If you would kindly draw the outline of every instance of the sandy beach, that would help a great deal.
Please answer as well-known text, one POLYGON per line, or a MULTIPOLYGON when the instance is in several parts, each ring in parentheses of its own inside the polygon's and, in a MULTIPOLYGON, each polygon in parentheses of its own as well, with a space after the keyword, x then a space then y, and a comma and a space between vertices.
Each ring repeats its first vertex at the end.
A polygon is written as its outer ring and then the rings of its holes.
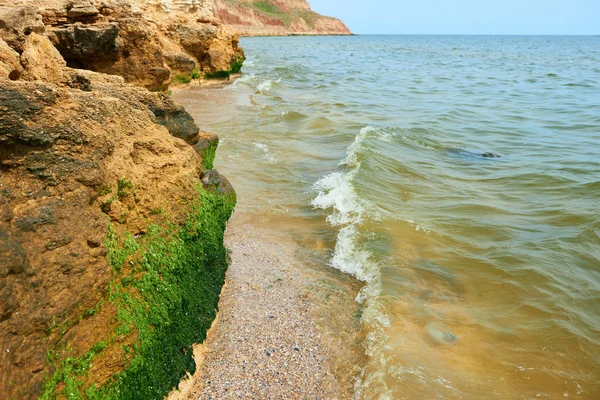
POLYGON ((206 342, 198 346, 195 351, 198 368, 195 375, 180 385, 180 390, 171 394, 170 399, 218 399, 241 398, 282 399, 346 399, 352 397, 352 390, 359 373, 363 358, 360 333, 359 312, 353 313, 347 310, 359 311, 354 299, 359 287, 357 283, 333 270, 323 269, 319 270, 302 263, 295 255, 293 244, 284 244, 269 237, 267 232, 251 229, 246 225, 239 225, 234 217, 230 222, 226 236, 227 245, 231 252, 231 261, 220 299, 218 317, 210 331, 206 342))

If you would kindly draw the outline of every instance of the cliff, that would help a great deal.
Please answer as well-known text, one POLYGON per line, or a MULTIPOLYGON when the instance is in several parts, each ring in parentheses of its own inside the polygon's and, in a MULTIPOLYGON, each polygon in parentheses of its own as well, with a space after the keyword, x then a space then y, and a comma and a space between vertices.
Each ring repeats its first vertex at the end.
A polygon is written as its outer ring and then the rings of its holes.
POLYGON ((352 34, 342 21, 335 18, 323 16, 311 10, 307 0, 209 0, 214 14, 220 21, 236 30, 240 35, 245 36, 292 35, 348 35, 352 34))
POLYGON ((0 398, 82 398, 161 399, 186 373, 195 371, 191 345, 202 341, 214 317, 228 261, 222 235, 236 200, 234 189, 212 167, 218 138, 201 132, 192 117, 165 94, 145 89, 166 89, 175 72, 216 71, 230 68, 231 63, 243 56, 235 35, 216 21, 203 19, 200 14, 163 9, 160 3, 127 0, 10 2, 2 0, 0 4, 0 349, 0 398))
POLYGON ((189 78, 196 70, 198 75, 231 69, 231 65, 244 57, 242 49, 238 45, 238 36, 234 31, 216 20, 208 10, 191 2, 174 7, 165 5, 166 1, 150 0, 41 0, 37 1, 17 0, 0 0, 0 36, 17 51, 21 53, 24 40, 29 32, 44 33, 52 42, 70 67, 84 69, 122 76, 128 82, 154 90, 165 90, 173 80, 189 78))

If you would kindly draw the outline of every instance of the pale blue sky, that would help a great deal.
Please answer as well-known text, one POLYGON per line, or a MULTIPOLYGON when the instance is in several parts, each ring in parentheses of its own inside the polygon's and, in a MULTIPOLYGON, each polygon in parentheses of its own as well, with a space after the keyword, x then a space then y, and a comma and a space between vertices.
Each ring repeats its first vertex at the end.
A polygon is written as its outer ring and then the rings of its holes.
POLYGON ((377 33, 388 34, 396 33, 403 34, 600 34, 600 0, 409 0, 308 0, 313 10, 323 14, 337 17, 343 20, 354 33, 361 34, 377 33))

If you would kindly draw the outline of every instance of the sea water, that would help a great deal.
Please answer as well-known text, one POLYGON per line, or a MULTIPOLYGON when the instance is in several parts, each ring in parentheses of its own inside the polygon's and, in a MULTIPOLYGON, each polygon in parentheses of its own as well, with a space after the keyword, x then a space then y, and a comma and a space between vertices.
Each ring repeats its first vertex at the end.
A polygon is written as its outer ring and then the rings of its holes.
POLYGON ((297 241, 304 249, 323 253, 323 266, 337 268, 366 283, 356 300, 362 304, 361 326, 367 338, 363 344, 368 360, 355 386, 356 398, 372 399, 479 398, 600 398, 600 37, 516 36, 355 36, 335 37, 244 38, 241 42, 247 56, 242 77, 226 88, 186 92, 184 101, 203 129, 219 133, 221 140, 215 165, 237 187, 239 212, 250 226, 268 227, 297 241))

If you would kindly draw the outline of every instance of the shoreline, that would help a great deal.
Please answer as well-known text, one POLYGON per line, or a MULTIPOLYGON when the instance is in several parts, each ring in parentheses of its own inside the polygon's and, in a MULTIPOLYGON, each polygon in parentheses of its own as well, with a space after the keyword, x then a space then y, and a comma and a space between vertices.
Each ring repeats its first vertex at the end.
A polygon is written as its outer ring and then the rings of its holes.
POLYGON ((361 285, 352 278, 331 269, 306 265, 299 258, 297 245, 275 240, 273 232, 265 231, 237 222, 234 214, 229 223, 225 236, 227 248, 231 249, 231 261, 220 297, 217 316, 204 342, 195 346, 196 374, 183 380, 179 388, 169 395, 168 400, 199 398, 228 398, 241 396, 245 398, 316 398, 339 399, 352 398, 354 385, 359 376, 365 361, 360 325, 360 307, 354 300, 361 285))

